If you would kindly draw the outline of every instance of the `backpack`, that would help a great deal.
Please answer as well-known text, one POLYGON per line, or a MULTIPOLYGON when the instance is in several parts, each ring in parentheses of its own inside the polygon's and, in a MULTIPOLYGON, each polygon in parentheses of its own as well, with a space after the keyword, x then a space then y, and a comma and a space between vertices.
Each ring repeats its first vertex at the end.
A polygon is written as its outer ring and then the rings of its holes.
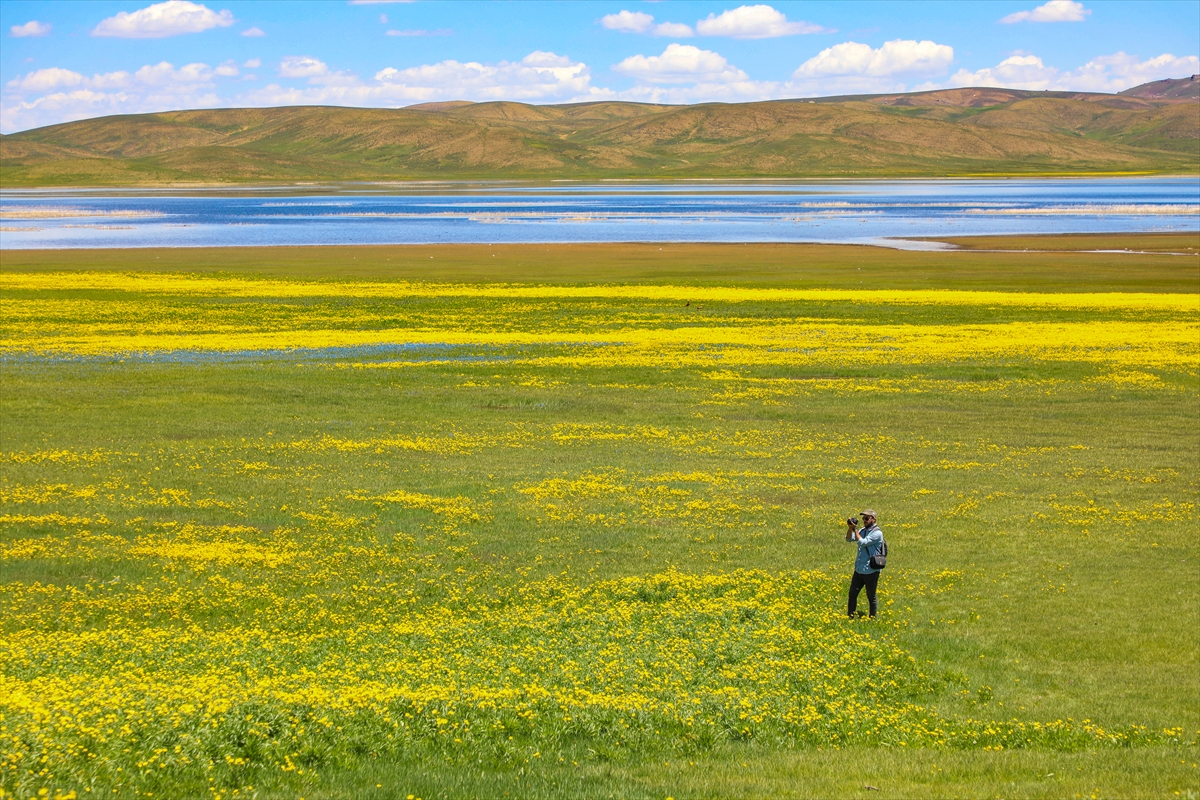
POLYGON ((881 540, 880 547, 877 553, 871 556, 869 560, 869 567, 873 569, 881 570, 886 567, 886 560, 888 552, 888 547, 886 541, 881 534, 881 540))

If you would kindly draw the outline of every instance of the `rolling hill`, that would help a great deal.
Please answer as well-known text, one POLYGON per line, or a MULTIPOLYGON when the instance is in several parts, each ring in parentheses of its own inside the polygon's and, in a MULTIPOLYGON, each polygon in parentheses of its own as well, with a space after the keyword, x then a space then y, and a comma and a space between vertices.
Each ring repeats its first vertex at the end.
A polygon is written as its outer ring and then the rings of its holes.
POLYGON ((854 177, 1200 172, 1200 102, 1193 79, 1147 84, 1118 95, 1038 92, 987 88, 752 103, 667 106, 614 102, 537 106, 509 102, 428 104, 400 109, 305 107, 203 110, 107 117, 62 124, 0 137, 0 183, 6 188, 37 186, 110 186, 358 180, 615 178, 854 177))

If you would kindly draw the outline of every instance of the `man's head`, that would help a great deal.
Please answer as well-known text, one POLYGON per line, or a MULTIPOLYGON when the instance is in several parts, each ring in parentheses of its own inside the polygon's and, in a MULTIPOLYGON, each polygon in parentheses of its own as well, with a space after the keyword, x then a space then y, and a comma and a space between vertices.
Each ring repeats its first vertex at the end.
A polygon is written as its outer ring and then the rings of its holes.
POLYGON ((874 510, 870 509, 865 509, 860 511, 860 515, 863 519, 865 527, 876 523, 876 514, 874 510))

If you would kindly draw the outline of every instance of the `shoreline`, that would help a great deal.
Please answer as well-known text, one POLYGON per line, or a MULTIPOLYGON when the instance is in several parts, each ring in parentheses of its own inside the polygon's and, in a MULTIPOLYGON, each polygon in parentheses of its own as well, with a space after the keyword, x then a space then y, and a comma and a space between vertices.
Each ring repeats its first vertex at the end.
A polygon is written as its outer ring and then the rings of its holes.
POLYGON ((555 188, 567 185, 594 186, 628 184, 642 186, 664 186, 706 184, 736 185, 740 183, 793 185, 800 184, 960 181, 969 181, 1137 179, 1144 178, 1200 180, 1200 173, 1147 171, 1051 172, 1023 173, 1013 172, 910 175, 802 176, 786 177, 764 176, 740 176, 657 178, 620 177, 614 178, 460 178, 453 179, 417 178, 410 180, 320 180, 260 184, 252 183, 178 182, 121 184, 78 184, 15 186, 0 187, 0 200, 5 194, 62 192, 139 191, 192 191, 197 190, 271 192, 344 188, 406 188, 487 186, 506 187, 555 188))

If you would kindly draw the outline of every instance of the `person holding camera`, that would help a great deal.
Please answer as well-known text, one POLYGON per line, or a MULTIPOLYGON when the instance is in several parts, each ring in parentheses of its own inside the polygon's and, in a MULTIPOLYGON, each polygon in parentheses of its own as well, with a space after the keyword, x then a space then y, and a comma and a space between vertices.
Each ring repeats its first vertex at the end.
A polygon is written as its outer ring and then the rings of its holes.
POLYGON ((869 607, 869 617, 874 618, 877 612, 877 588, 880 572, 886 563, 886 547, 881 530, 878 526, 875 510, 867 509, 860 512, 864 526, 859 530, 857 518, 848 518, 847 525, 846 542, 857 542, 858 547, 854 571, 849 589, 848 616, 852 618, 856 617, 857 601, 860 592, 865 586, 869 607))

